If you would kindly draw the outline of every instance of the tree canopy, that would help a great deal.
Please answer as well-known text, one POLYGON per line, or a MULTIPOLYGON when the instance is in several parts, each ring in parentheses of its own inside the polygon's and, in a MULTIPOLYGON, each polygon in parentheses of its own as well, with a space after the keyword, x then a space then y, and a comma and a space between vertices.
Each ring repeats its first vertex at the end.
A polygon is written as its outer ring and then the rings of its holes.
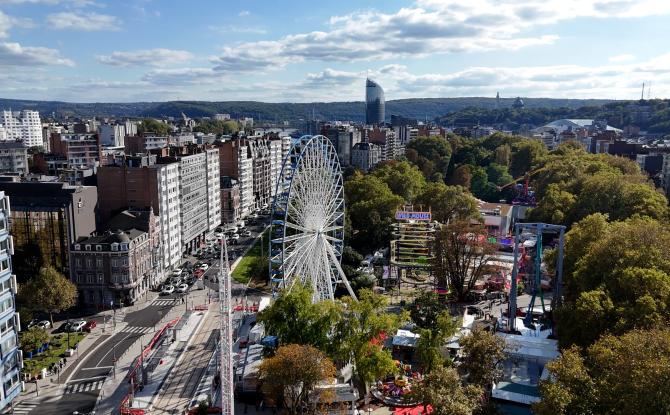
POLYGON ((412 162, 417 165, 426 178, 430 179, 437 174, 441 180, 445 179, 448 172, 452 150, 447 140, 440 136, 434 136, 428 137, 422 136, 414 139, 408 143, 406 148, 410 150, 407 154, 408 159, 412 162))
POLYGON ((422 190, 425 187, 426 181, 421 172, 417 167, 406 161, 390 161, 379 165, 373 170, 371 174, 379 179, 386 184, 393 193, 401 198, 408 203, 413 202, 416 197, 422 190))
POLYGON ((152 118, 144 118, 138 126, 138 132, 139 134, 152 132, 158 135, 164 136, 170 134, 170 126, 165 123, 152 118))
POLYGON ((394 220, 395 211, 405 202, 402 197, 394 194, 386 183, 374 175, 364 175, 357 171, 345 184, 345 194, 347 206, 348 224, 352 230, 350 237, 351 245, 359 250, 369 252, 380 247, 387 246, 390 240, 391 234, 390 226, 394 220))
POLYGON ((650 218, 634 218, 623 221, 608 222, 607 217, 601 214, 595 214, 580 221, 566 234, 564 280, 564 304, 556 313, 560 341, 563 346, 573 344, 587 346, 606 332, 620 334, 635 328, 651 328, 667 325, 670 320, 670 253, 665 247, 670 243, 670 228, 650 218))
POLYGON ((584 356, 576 346, 563 351, 562 356, 547 365, 552 378, 539 382, 542 400, 532 408, 539 415, 598 414, 629 414, 650 415, 670 413, 670 396, 668 392, 670 375, 670 331, 665 328, 649 330, 634 330, 620 336, 606 335, 587 348, 584 356))
POLYGON ((324 351, 334 352, 333 345, 329 336, 331 327, 335 326, 342 318, 342 308, 340 304, 332 301, 322 301, 312 304, 312 293, 311 289, 297 282, 290 291, 286 290, 282 291, 272 304, 258 314, 258 321, 263 323, 267 332, 277 336, 280 344, 297 344, 310 345, 324 351))
POLYGON ((333 363, 323 352, 309 345, 289 344, 278 348, 274 356, 264 359, 259 368, 259 377, 262 382, 263 389, 272 396, 283 398, 284 403, 291 414, 296 414, 301 405, 308 403, 309 394, 318 383, 328 380, 334 377, 336 373, 336 369, 333 363))
POLYGON ((431 372, 425 376, 423 382, 417 386, 414 393, 420 401, 425 405, 432 405, 434 415, 474 415, 481 407, 481 403, 482 389, 475 385, 463 385, 460 377, 456 369, 442 366, 438 366, 431 372))
POLYGON ((437 231, 433 245, 433 273, 439 287, 449 287, 454 298, 460 301, 465 301, 476 282, 483 275, 487 265, 495 251, 495 246, 485 239, 486 232, 482 224, 474 224, 467 220, 458 220, 445 225, 437 231))
POLYGON ((529 220, 569 225, 593 213, 603 213, 609 215, 610 220, 623 220, 635 215, 646 216, 657 219, 662 219, 668 217, 668 202, 666 197, 654 187, 646 175, 642 174, 637 164, 624 158, 601 154, 596 155, 586 153, 583 149, 564 144, 537 163, 537 172, 533 178, 533 187, 537 190, 538 206, 529 213, 529 220))
POLYGON ((66 310, 72 307, 76 304, 77 294, 76 286, 68 279, 52 267, 42 267, 37 276, 29 280, 20 291, 20 298, 24 304, 34 310, 48 313, 52 324, 53 324, 53 314, 66 310))
POLYGON ((448 186, 441 182, 431 182, 426 185, 417 197, 415 201, 415 205, 421 205, 425 209, 430 208, 432 213, 432 219, 442 223, 446 223, 454 219, 464 219, 478 217, 477 201, 465 187, 459 186, 448 186))

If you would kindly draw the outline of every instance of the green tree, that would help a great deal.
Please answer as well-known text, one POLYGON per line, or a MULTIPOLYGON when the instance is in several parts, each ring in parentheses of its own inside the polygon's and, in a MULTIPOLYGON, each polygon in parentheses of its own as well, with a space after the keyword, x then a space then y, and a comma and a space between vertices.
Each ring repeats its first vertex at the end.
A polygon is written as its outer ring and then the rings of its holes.
POLYGON ((263 323, 267 332, 277 336, 280 344, 299 344, 310 345, 332 354, 334 346, 329 336, 330 328, 339 323, 343 311, 340 303, 328 300, 312 303, 312 290, 306 286, 296 283, 290 291, 286 290, 281 293, 271 305, 258 314, 258 321, 263 323))
POLYGON ((450 182, 451 185, 460 186, 464 186, 467 190, 471 188, 472 175, 470 165, 460 165, 453 171, 450 182))
POLYGON ((488 200, 493 188, 494 191, 495 189, 494 185, 490 184, 487 172, 483 167, 476 166, 471 168, 472 175, 471 182, 471 188, 472 194, 479 199, 488 200))
POLYGON ((53 314, 66 310, 72 307, 76 304, 77 294, 76 286, 60 273, 50 266, 41 268, 38 275, 27 282, 21 291, 21 298, 26 305, 35 310, 44 312, 49 314, 50 320, 53 326, 53 314))
POLYGON ((31 328, 21 333, 19 337, 20 339, 21 348, 26 352, 31 352, 37 349, 49 341, 49 335, 44 329, 37 327, 31 327, 31 328))
POLYGON ((356 249, 369 252, 388 245, 391 235, 391 225, 394 221, 395 212, 404 202, 402 197, 395 195, 384 181, 373 175, 366 175, 356 172, 345 184, 345 195, 347 206, 348 223, 352 230, 350 237, 351 243, 356 249))
POLYGON ((513 144, 511 161, 510 166, 510 174, 514 177, 519 177, 532 170, 536 163, 547 154, 547 149, 545 145, 538 140, 522 140, 513 144))
POLYGON ((296 414, 301 406, 308 404, 309 394, 318 383, 329 380, 335 376, 336 369, 333 363, 323 352, 309 345, 291 344, 279 347, 275 355, 264 360, 259 367, 259 378, 266 393, 279 398, 282 398, 290 414, 296 414))
POLYGON ((429 328, 419 330, 420 337, 418 341, 416 352, 419 360, 422 364, 425 373, 429 373, 439 366, 443 365, 445 361, 441 351, 446 341, 456 333, 460 325, 460 320, 454 319, 446 309, 438 315, 434 324, 429 328))
POLYGON ((436 136, 428 137, 422 136, 410 141, 407 145, 407 149, 409 149, 412 157, 411 161, 415 163, 424 174, 426 178, 431 178, 434 173, 439 173, 442 179, 446 178, 450 162, 452 149, 447 140, 440 136, 436 136))
POLYGON ((560 344, 564 347, 574 344, 588 346, 605 333, 621 334, 634 328, 662 327, 670 322, 670 254, 664 247, 670 245, 670 230, 667 226, 649 218, 637 218, 607 223, 605 215, 592 215, 579 222, 566 234, 564 280, 564 303, 555 312, 560 344))
POLYGON ((514 180, 507 170, 506 166, 495 163, 492 163, 486 168, 488 180, 492 183, 496 185, 501 186, 509 183, 514 180))
POLYGON ((393 193, 401 197, 407 202, 412 202, 425 186, 426 181, 420 170, 408 162, 404 161, 391 161, 379 165, 372 172, 373 175, 386 183, 393 193))
POLYGON ((670 379, 670 332, 667 328, 650 330, 633 330, 619 337, 611 335, 604 336, 586 350, 584 356, 576 346, 563 351, 562 356, 547 365, 551 378, 540 382, 541 401, 532 408, 539 415, 598 414, 631 414, 650 415, 670 413, 670 395, 668 391, 668 379, 670 379))
POLYGON ((416 387, 414 393, 417 397, 424 405, 432 405, 434 415, 472 415, 478 411, 481 407, 482 388, 474 385, 463 385, 460 377, 456 369, 440 366, 438 366, 430 373, 426 375, 422 383, 416 387))
POLYGON ((150 118, 144 118, 138 126, 138 133, 142 134, 151 132, 161 136, 167 136, 170 132, 170 126, 163 122, 150 118))
POLYGON ((432 212, 432 219, 442 223, 446 223, 453 219, 462 219, 478 217, 477 201, 466 188, 459 186, 448 186, 441 182, 428 183, 416 199, 415 204, 423 205, 424 209, 430 208, 432 212))
POLYGON ((512 152, 511 146, 508 144, 504 144, 499 146, 495 149, 494 156, 495 163, 502 166, 506 168, 506 169, 510 167, 512 152))
POLYGON ((480 224, 474 224, 467 220, 457 220, 448 224, 437 231, 433 246, 433 272, 439 287, 449 287, 453 296, 459 301, 465 301, 477 280, 483 276, 487 265, 497 248, 486 240, 486 229, 480 224))
POLYGON ((482 329, 475 329, 468 335, 460 339, 459 342, 462 348, 463 359, 459 368, 467 377, 467 383, 476 385, 486 391, 490 390, 495 382, 499 381, 502 376, 502 363, 505 358, 505 353, 504 351, 505 343, 504 339, 492 333, 482 329))
POLYGON ((434 291, 422 291, 415 299, 413 304, 410 309, 410 316, 414 324, 421 328, 426 328, 436 327, 438 316, 445 310, 445 306, 434 291))
POLYGON ((365 386, 378 379, 398 371, 389 350, 383 348, 383 338, 397 330, 402 322, 408 319, 407 313, 394 314, 386 312, 387 298, 381 295, 376 294, 369 290, 360 290, 359 295, 359 302, 347 297, 342 300, 345 304, 343 317, 333 328, 332 343, 338 345, 337 360, 344 362, 353 361, 355 368, 355 373, 365 386))

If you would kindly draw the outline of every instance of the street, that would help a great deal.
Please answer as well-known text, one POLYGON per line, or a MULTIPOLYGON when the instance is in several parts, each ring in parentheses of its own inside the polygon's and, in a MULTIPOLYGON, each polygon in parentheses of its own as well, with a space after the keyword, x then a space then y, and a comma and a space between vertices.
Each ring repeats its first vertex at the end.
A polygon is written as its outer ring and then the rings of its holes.
MULTIPOLYGON (((179 307, 186 309, 191 292, 198 289, 194 283, 185 294, 176 293, 168 295, 162 295, 152 292, 132 307, 116 310, 110 319, 99 315, 93 317, 98 323, 96 330, 102 330, 105 326, 105 332, 96 343, 80 355, 75 354, 73 364, 60 374, 58 381, 62 386, 61 397, 43 395, 26 397, 14 407, 14 414, 40 413, 40 415, 55 415, 70 414, 74 412, 87 413, 93 410, 105 378, 111 374, 116 361, 138 339, 145 334, 154 332, 160 328, 159 322, 172 310, 179 307)), ((204 261, 212 263, 203 276, 205 289, 214 296, 218 291, 218 282, 212 281, 219 271, 218 255, 213 257, 204 253, 199 257, 187 257, 186 262, 204 261)), ((229 250, 243 254, 251 245, 265 226, 261 223, 249 228, 252 232, 250 237, 240 238, 238 244, 228 246, 229 250)), ((241 301, 248 286, 232 281, 232 294, 234 301, 241 301)), ((256 296, 251 296, 248 301, 258 301, 256 296)), ((236 256, 229 255, 231 265, 236 256)), ((116 373, 118 377, 126 373, 116 373)))

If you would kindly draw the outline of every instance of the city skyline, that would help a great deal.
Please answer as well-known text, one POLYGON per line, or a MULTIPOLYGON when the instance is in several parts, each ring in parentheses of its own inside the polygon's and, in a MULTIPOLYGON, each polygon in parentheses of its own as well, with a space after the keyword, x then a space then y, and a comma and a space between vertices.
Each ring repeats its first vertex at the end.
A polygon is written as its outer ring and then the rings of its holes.
POLYGON ((487 0, 471 2, 428 0, 380 2, 341 2, 316 9, 303 1, 280 4, 264 1, 234 6, 212 1, 200 1, 185 13, 183 3, 173 1, 155 2, 143 0, 120 3, 85 0, 0 0, 0 95, 4 98, 98 102, 185 100, 254 100, 270 102, 363 101, 366 76, 383 85, 387 100, 417 97, 495 96, 497 90, 503 96, 631 99, 640 98, 642 82, 651 83, 650 97, 670 96, 670 53, 662 42, 670 30, 666 24, 670 3, 657 0, 590 1, 572 2, 526 0, 504 3, 487 0))

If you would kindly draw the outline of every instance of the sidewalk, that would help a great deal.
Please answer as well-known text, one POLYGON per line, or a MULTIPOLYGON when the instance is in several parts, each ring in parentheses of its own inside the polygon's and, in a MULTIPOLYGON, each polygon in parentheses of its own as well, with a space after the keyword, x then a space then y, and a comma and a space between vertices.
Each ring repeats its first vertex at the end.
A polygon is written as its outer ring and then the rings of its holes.
MULTIPOLYGON (((60 396, 65 388, 65 384, 80 363, 83 362, 90 352, 99 347, 111 337, 113 333, 121 331, 126 325, 123 321, 126 314, 140 310, 146 307, 157 297, 158 293, 148 292, 144 298, 137 302, 135 305, 115 310, 107 310, 90 317, 89 320, 93 320, 100 321, 95 329, 84 337, 78 344, 74 356, 67 358, 67 362, 58 375, 54 374, 43 379, 38 380, 37 384, 40 400, 55 396, 60 396), (115 331, 113 328, 116 323, 115 331)), ((37 397, 35 390, 35 384, 32 382, 25 384, 25 389, 12 403, 17 404, 25 400, 37 397)), ((55 322, 56 327, 63 322, 55 322)))

